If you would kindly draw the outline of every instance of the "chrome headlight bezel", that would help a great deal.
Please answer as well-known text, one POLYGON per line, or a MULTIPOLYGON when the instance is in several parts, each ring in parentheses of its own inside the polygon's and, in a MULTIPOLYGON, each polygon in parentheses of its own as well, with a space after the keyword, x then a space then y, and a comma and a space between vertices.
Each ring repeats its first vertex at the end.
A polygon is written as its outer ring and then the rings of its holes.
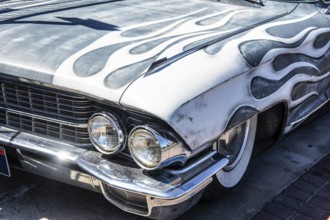
POLYGON ((163 133, 158 132, 154 129, 149 126, 137 126, 133 128, 128 137, 128 145, 129 151, 134 161, 142 168, 146 170, 154 170, 162 168, 169 165, 173 163, 179 163, 183 164, 186 162, 190 155, 190 151, 186 150, 183 146, 175 141, 173 141, 173 138, 168 138, 169 135, 166 135, 163 133), (140 130, 144 130, 152 134, 157 140, 159 144, 160 155, 160 159, 157 165, 151 167, 144 164, 137 158, 136 158, 131 145, 131 138, 135 132, 139 131, 140 130))
POLYGON ((88 122, 88 129, 89 137, 94 147, 100 152, 107 155, 112 154, 114 154, 120 152, 125 148, 127 140, 127 135, 126 130, 122 124, 122 123, 114 114, 107 112, 99 112, 101 113, 96 113, 91 116, 88 122), (102 117, 110 122, 113 126, 117 133, 118 137, 118 143, 116 147, 113 150, 109 151, 103 149, 97 141, 93 138, 92 133, 91 126, 93 119, 97 118, 98 117, 102 117))

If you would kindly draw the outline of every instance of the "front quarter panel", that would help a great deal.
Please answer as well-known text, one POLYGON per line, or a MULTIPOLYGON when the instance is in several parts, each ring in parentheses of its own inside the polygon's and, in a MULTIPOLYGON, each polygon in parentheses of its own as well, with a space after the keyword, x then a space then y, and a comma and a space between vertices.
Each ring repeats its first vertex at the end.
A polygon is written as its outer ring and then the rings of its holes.
POLYGON ((313 4, 300 4, 293 13, 282 18, 255 28, 196 52, 175 62, 159 72, 148 76, 141 77, 132 84, 121 99, 121 104, 138 108, 156 115, 170 124, 193 150, 204 144, 216 139, 227 127, 229 123, 234 124, 244 120, 264 110, 275 103, 282 101, 287 102, 289 108, 297 107, 317 91, 306 91, 301 93, 301 97, 292 100, 292 92, 296 84, 307 81, 322 82, 329 79, 329 51, 330 45, 329 36, 330 30, 329 23, 313 4), (265 79, 262 83, 253 81, 257 77, 265 79), (286 55, 291 60, 283 60, 286 55), (291 56, 289 55, 301 54, 301 56, 291 56))

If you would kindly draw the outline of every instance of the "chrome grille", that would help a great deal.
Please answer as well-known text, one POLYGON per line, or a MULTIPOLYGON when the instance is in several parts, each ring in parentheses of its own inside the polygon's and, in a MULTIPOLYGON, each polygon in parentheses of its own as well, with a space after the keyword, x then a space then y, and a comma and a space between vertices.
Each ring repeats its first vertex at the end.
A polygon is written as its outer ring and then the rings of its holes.
POLYGON ((71 93, 64 92, 51 88, 15 81, 0 79, 1 90, 0 97, 0 125, 1 125, 22 131, 44 136, 48 138, 57 139, 63 142, 79 145, 92 145, 88 136, 87 123, 89 118, 95 111, 95 107, 94 102, 82 96, 71 93))
POLYGON ((86 122, 90 116, 94 111, 94 107, 93 102, 89 100, 82 96, 60 92, 49 88, 46 89, 35 85, 30 85, 18 84, 14 82, 1 82, 0 105, 4 107, 16 109, 35 114, 39 114, 47 116, 50 116, 54 118, 67 120, 72 121, 81 121, 86 122))
POLYGON ((59 139, 63 141, 80 145, 90 145, 90 140, 88 134, 87 128, 83 128, 75 127, 59 123, 44 120, 35 118, 28 116, 22 115, 15 113, 9 112, 3 109, 0 109, 0 123, 9 127, 15 128, 24 131, 53 138, 59 139))
POLYGON ((40 135, 46 138, 51 138, 63 142, 83 146, 92 146, 88 133, 87 124, 90 117, 97 112, 108 111, 114 113, 122 119, 128 133, 134 126, 146 124, 151 124, 161 125, 168 129, 172 129, 165 124, 151 116, 127 109, 125 112, 121 110, 117 106, 112 103, 100 103, 81 95, 56 89, 51 87, 33 84, 23 81, 19 81, 0 77, 0 126, 4 126, 36 135, 40 135))

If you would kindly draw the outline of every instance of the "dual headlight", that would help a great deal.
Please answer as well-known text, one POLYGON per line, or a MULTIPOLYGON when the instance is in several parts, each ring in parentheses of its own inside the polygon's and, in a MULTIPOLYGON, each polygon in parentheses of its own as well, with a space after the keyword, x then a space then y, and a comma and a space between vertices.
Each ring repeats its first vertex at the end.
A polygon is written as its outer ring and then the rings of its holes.
POLYGON ((118 119, 114 116, 110 114, 105 114, 99 113, 101 114, 95 114, 90 118, 88 128, 89 134, 91 141, 98 151, 104 154, 111 154, 122 151, 125 147, 126 141, 126 135, 123 128, 118 119))
POLYGON ((171 163, 178 162, 184 163, 187 157, 187 152, 183 147, 159 134, 156 130, 146 126, 136 126, 131 132, 128 137, 123 126, 120 122, 114 115, 110 114, 99 113, 94 115, 90 118, 88 127, 90 138, 93 144, 101 153, 108 154, 113 154, 121 151, 125 148, 127 140, 130 153, 132 157, 138 165, 145 169, 150 170, 165 166, 171 163))

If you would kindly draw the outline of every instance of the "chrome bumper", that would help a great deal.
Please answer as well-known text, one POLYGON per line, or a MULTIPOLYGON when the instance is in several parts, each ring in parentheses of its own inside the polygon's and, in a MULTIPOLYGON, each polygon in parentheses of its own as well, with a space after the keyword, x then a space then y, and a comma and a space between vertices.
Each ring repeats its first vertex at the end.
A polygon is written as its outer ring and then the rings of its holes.
POLYGON ((106 198, 113 204, 126 211, 136 214, 153 218, 160 218, 165 212, 169 216, 175 217, 194 205, 199 199, 203 190, 212 180, 213 175, 227 165, 228 161, 226 158, 221 158, 214 152, 209 153, 199 160, 181 170, 162 170, 162 172, 147 172, 133 164, 121 163, 111 159, 97 152, 88 150, 27 134, 3 127, 0 127, 0 143, 10 148, 15 148, 18 154, 19 159, 23 169, 36 174, 85 188, 103 193, 106 198))

